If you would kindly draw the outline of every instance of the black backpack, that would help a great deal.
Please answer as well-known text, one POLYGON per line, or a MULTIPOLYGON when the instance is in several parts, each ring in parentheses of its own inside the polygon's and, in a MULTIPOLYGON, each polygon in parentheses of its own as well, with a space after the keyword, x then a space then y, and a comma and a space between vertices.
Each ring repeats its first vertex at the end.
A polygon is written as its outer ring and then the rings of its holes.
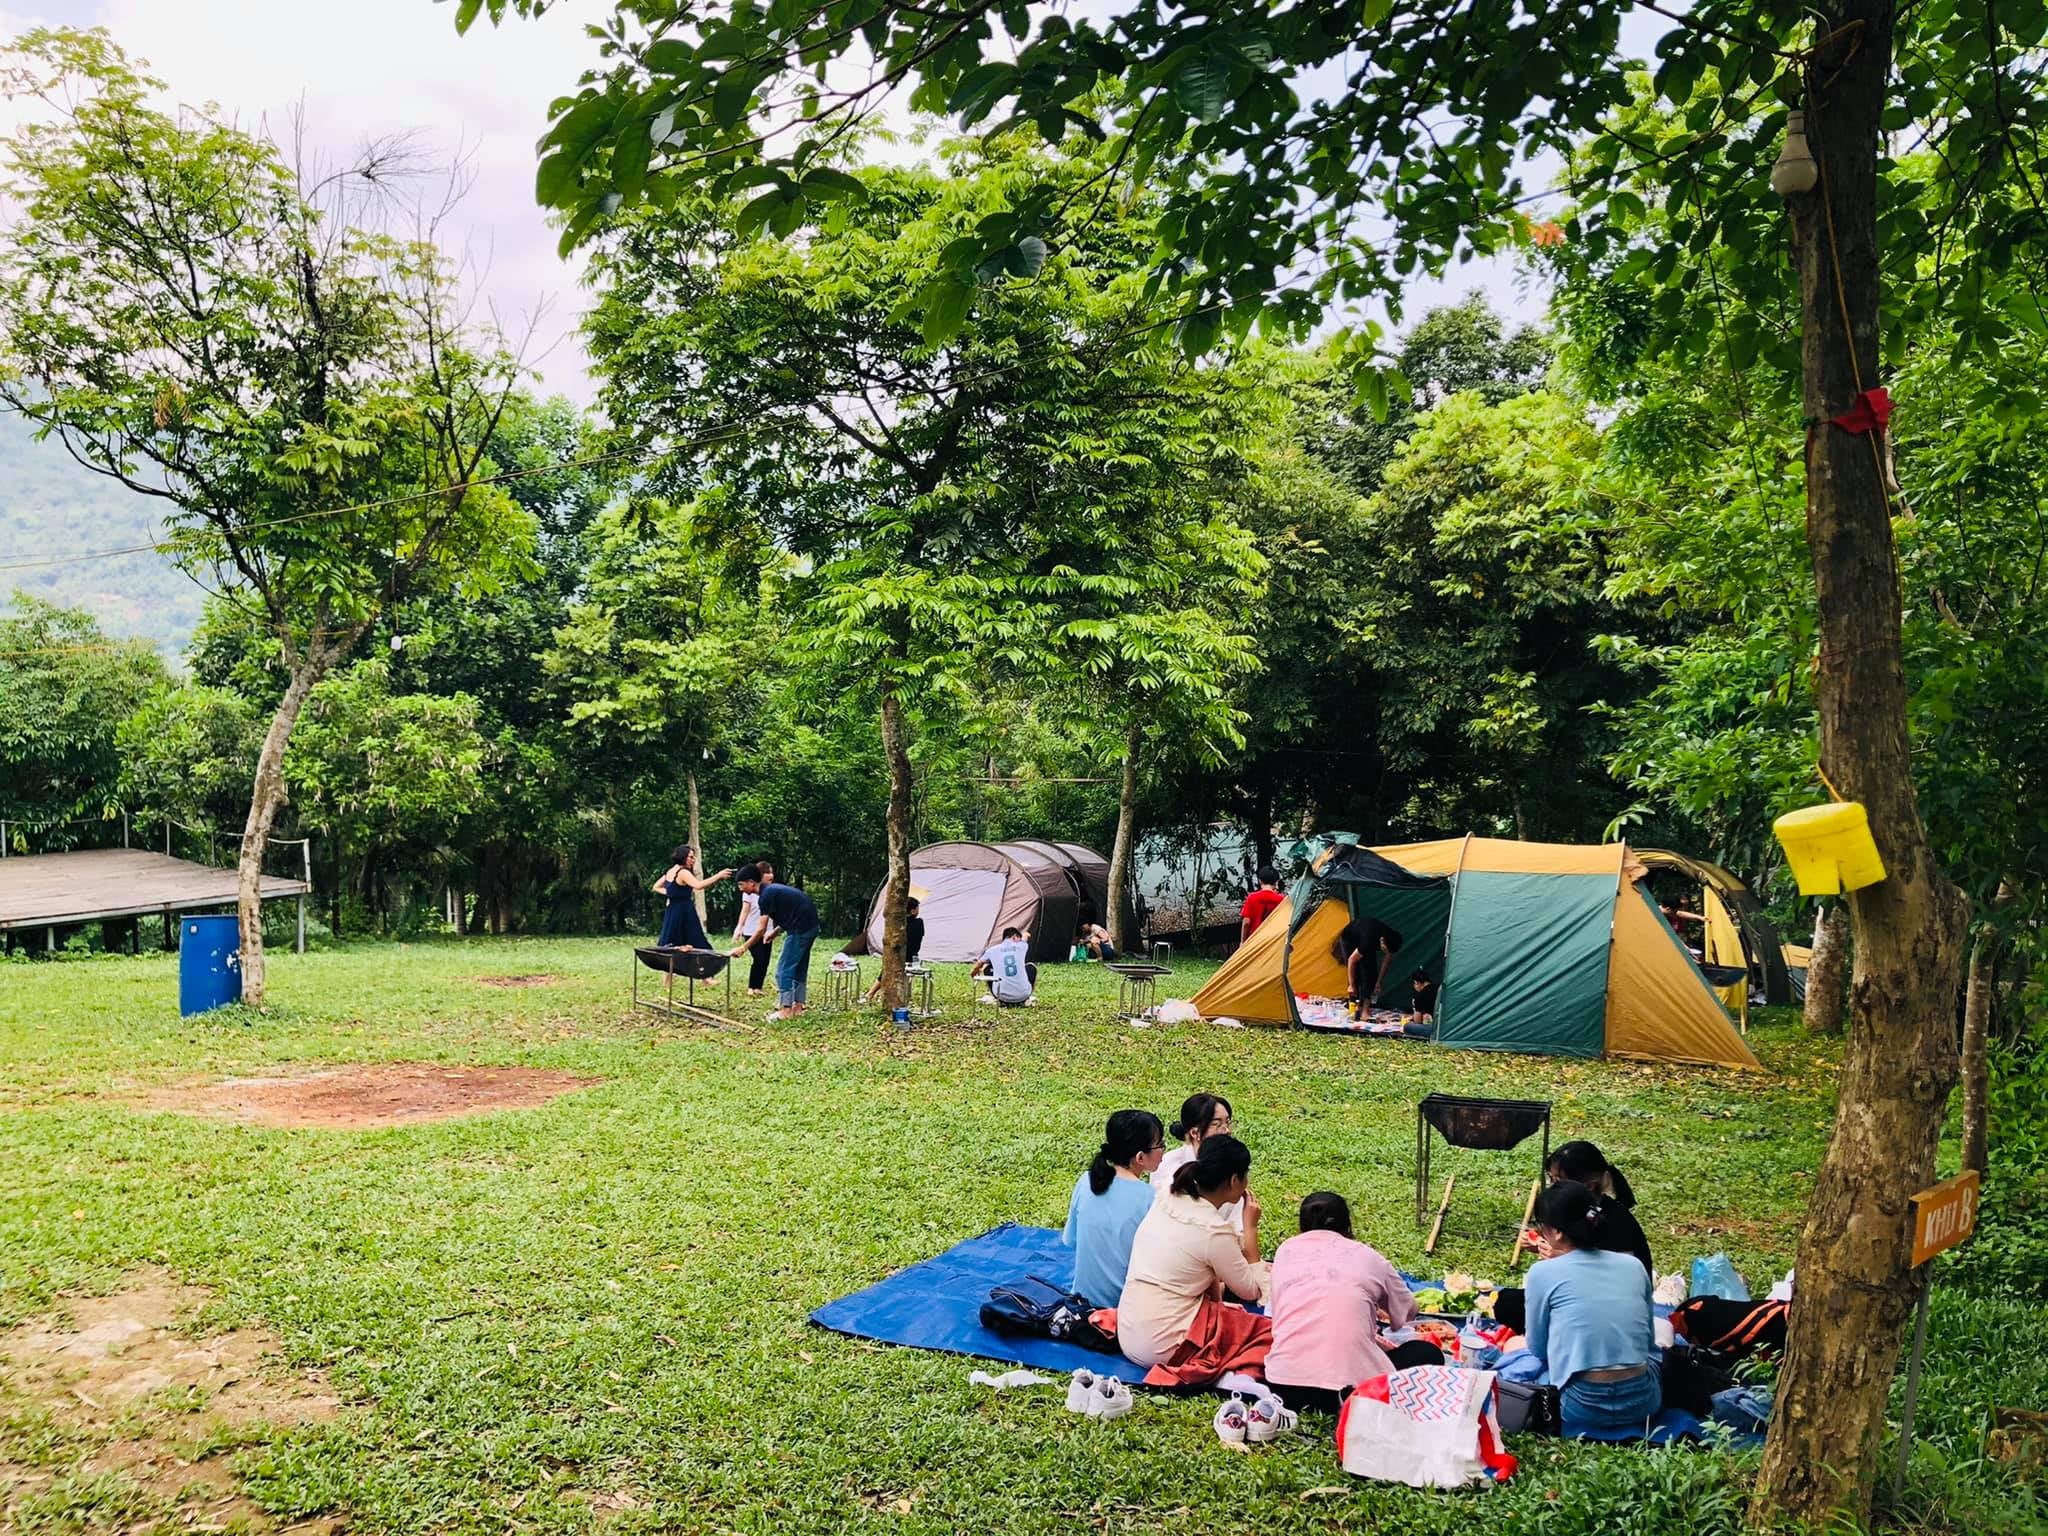
POLYGON ((1789 1304, 1781 1301, 1738 1301, 1703 1295, 1684 1302, 1673 1311, 1670 1321, 1676 1334, 1721 1363, 1731 1363, 1758 1354, 1769 1357, 1781 1354, 1785 1346, 1789 1304))
POLYGON ((1115 1337, 1100 1330, 1089 1319, 1096 1309, 1088 1299, 1034 1275, 1015 1283, 994 1288, 978 1311, 982 1327, 1002 1335, 1051 1339, 1109 1353, 1118 1351, 1115 1337))

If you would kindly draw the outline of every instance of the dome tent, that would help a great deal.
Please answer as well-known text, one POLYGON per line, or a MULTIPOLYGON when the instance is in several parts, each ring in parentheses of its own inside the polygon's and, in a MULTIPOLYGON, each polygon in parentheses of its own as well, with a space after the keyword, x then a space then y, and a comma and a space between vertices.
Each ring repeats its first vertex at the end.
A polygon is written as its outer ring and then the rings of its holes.
POLYGON ((1298 1024, 1295 994, 1342 997, 1348 981, 1330 946, 1352 916, 1378 917, 1405 937, 1388 970, 1381 997, 1397 1009, 1409 1000, 1408 982, 1420 971, 1440 983, 1435 1038, 1440 1045, 1575 1056, 1617 1055, 1755 1069, 1759 1067, 1706 978, 1646 894, 1627 875, 1632 853, 1624 844, 1580 846, 1469 838, 1367 849, 1342 844, 1320 852, 1290 888, 1289 897, 1192 999, 1202 1017, 1232 1017, 1248 1023, 1298 1024))
MULTIPOLYGON (((1004 928, 1014 926, 1031 931, 1030 959, 1038 962, 1067 960, 1084 910, 1099 920, 1107 905, 1108 861, 1081 845, 1030 840, 1003 843, 943 842, 916 849, 911 856, 911 883, 923 890, 920 914, 926 924, 922 960, 958 962, 974 960, 999 939, 1004 928)), ((881 952, 886 883, 875 892, 864 929, 847 948, 852 954, 881 952)))

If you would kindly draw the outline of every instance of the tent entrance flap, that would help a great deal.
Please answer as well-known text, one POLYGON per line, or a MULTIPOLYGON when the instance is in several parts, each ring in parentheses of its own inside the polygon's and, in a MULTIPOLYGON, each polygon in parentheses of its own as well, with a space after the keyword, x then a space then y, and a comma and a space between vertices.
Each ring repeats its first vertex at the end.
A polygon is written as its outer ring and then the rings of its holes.
POLYGON ((1440 878, 1425 886, 1405 887, 1347 885, 1343 888, 1352 918, 1376 919, 1402 936, 1400 944, 1393 954, 1379 986, 1379 1006, 1406 1010, 1414 1005, 1414 979, 1419 975, 1441 981, 1453 890, 1451 881, 1440 878))

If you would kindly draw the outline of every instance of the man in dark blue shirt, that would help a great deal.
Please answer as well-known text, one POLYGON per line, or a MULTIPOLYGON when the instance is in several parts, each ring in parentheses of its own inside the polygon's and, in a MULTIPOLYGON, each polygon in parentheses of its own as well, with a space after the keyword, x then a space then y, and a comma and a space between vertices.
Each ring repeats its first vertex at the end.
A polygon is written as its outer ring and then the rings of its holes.
MULTIPOLYGON (((805 1012, 809 955, 822 927, 817 910, 809 895, 794 887, 776 882, 758 866, 748 866, 737 873, 735 880, 742 892, 757 895, 758 910, 766 922, 751 943, 770 944, 779 936, 784 942, 777 970, 778 1009, 769 1017, 780 1020, 794 1018, 805 1012)), ((743 945, 729 953, 736 959, 747 947, 743 945)))

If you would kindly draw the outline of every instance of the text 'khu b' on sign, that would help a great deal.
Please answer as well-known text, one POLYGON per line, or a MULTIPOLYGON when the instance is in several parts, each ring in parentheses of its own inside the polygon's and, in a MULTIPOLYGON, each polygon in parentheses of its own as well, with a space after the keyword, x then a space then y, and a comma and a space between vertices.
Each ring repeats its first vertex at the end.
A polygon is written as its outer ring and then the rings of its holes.
POLYGON ((1979 1205, 1980 1175, 1973 1169, 1910 1197, 1913 1213, 1913 1242, 1911 1265, 1918 1266, 1936 1255, 1962 1243, 1974 1233, 1979 1205))

